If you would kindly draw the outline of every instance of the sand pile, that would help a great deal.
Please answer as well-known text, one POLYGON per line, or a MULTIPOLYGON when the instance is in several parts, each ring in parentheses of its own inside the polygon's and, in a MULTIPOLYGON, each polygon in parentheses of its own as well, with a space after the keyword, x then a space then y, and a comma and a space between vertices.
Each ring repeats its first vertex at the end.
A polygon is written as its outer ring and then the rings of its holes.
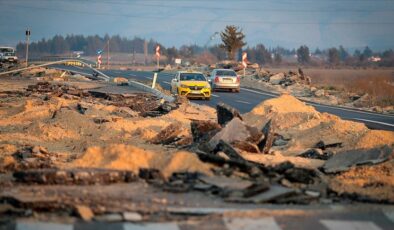
POLYGON ((370 166, 365 166, 357 167, 353 168, 347 172, 340 174, 331 179, 329 184, 331 189, 340 194, 345 194, 350 196, 357 193, 357 194, 368 197, 373 198, 380 201, 385 201, 394 202, 394 182, 393 178, 394 172, 394 159, 389 161, 378 165, 370 166))
POLYGON ((150 169, 157 169, 161 171, 164 176, 168 177, 174 172, 200 172, 209 175, 211 174, 210 170, 211 166, 200 161, 195 154, 185 151, 171 151, 158 148, 149 150, 129 145, 111 145, 104 147, 89 147, 85 153, 79 158, 69 165, 75 167, 102 168, 128 170, 138 173, 139 169, 149 168, 150 169))
POLYGON ((309 106, 290 95, 285 94, 279 97, 265 101, 258 105, 250 112, 243 116, 246 123, 262 128, 271 118, 275 127, 275 132, 285 138, 288 142, 274 148, 286 155, 296 155, 310 148, 315 148, 317 143, 321 141, 325 143, 342 143, 337 149, 333 149, 334 154, 337 151, 358 148, 371 148, 386 144, 394 144, 394 132, 385 131, 369 130, 364 124, 350 121, 343 120, 336 116, 330 114, 317 112, 312 106, 309 106))
MULTIPOLYGON (((215 120, 215 110, 205 106, 183 104, 177 109, 173 109, 167 114, 155 117, 144 117, 138 112, 127 106, 133 98, 115 98, 111 100, 78 94, 70 95, 66 92, 61 95, 45 90, 53 88, 51 84, 46 84, 44 89, 30 94, 26 93, 22 96, 5 93, 7 97, 0 97, 0 145, 3 149, 0 154, 0 161, 9 164, 14 164, 16 159, 12 155, 26 146, 41 146, 48 150, 50 156, 56 156, 51 163, 57 167, 81 167, 85 165, 80 163, 87 159, 93 159, 97 157, 96 161, 90 160, 85 163, 87 167, 97 167, 125 169, 136 171, 140 168, 147 168, 154 167, 162 170, 165 175, 177 170, 186 170, 208 172, 208 166, 203 165, 194 154, 180 151, 160 145, 161 141, 158 137, 161 132, 175 123, 179 128, 174 145, 189 144, 191 139, 190 122, 197 119, 206 120, 215 120), (78 160, 76 164, 63 164, 67 161, 71 161, 82 156, 82 160, 78 160), (158 145, 152 145, 153 140, 157 141, 158 145), (112 156, 118 160, 109 161, 112 156)), ((9 81, 4 89, 18 88, 19 81, 9 81)), ((146 100, 141 96, 136 98, 140 101, 146 100)))

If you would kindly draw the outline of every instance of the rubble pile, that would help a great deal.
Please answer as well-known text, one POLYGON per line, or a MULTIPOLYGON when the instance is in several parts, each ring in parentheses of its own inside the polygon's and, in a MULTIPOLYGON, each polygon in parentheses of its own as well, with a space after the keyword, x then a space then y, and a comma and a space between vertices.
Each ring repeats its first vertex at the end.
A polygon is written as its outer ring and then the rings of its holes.
POLYGON ((286 73, 283 72, 279 73, 271 73, 268 71, 261 69, 256 71, 255 75, 254 76, 256 79, 261 80, 264 82, 270 83, 272 85, 279 85, 283 87, 285 87, 296 84, 296 83, 301 84, 310 85, 311 83, 311 78, 307 76, 305 76, 301 68, 300 69, 299 67, 298 72, 290 71, 286 73))
MULTIPOLYGON (((105 104, 125 108, 129 108, 133 111, 140 113, 143 116, 159 116, 165 114, 178 107, 177 104, 161 101, 154 96, 147 94, 122 94, 102 92, 94 90, 95 89, 87 90, 79 89, 78 87, 61 83, 53 84, 47 81, 39 82, 37 84, 28 86, 26 96, 33 94, 45 95, 45 100, 49 100, 50 96, 61 97, 68 99, 75 99, 86 98, 90 101, 94 99, 99 99, 100 102, 105 104)), ((88 108, 83 108, 82 104, 78 104, 78 109, 82 112, 88 108)))
POLYGON ((371 202, 394 203, 392 176, 394 151, 394 132, 370 130, 363 124, 344 120, 332 115, 318 112, 312 107, 287 94, 263 102, 244 115, 235 109, 220 102, 215 109, 181 102, 167 103, 147 94, 131 94, 109 93, 104 90, 94 89, 83 90, 71 85, 42 82, 37 84, 27 86, 27 90, 11 94, 0 98, 0 197, 0 203, 5 205, 11 216, 35 216, 41 212, 59 213, 88 220, 109 221, 119 221, 127 219, 134 221, 162 218, 174 218, 167 214, 170 207, 194 207, 216 205, 242 205, 246 203, 253 207, 263 204, 326 204, 348 202, 371 202))

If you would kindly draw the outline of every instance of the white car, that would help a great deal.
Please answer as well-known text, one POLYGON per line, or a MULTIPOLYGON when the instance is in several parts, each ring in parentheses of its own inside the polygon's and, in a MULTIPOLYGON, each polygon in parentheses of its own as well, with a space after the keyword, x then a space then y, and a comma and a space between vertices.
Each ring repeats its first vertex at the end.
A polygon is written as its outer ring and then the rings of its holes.
POLYGON ((18 58, 15 53, 15 49, 11 47, 0 47, 0 62, 6 63, 7 62, 12 63, 16 63, 18 62, 18 58))
POLYGON ((237 75, 235 71, 231 69, 214 69, 211 73, 210 75, 212 87, 212 90, 215 91, 219 89, 227 89, 234 92, 240 92, 240 77, 238 76, 237 75))

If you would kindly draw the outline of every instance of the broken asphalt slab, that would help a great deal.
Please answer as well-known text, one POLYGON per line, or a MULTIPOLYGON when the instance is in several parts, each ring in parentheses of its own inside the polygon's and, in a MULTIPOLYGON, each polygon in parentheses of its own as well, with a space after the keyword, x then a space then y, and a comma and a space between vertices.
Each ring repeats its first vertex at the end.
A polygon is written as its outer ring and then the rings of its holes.
POLYGON ((353 166, 369 164, 377 164, 385 161, 389 159, 394 157, 394 151, 392 147, 386 145, 381 148, 352 150, 344 152, 338 153, 329 159, 323 166, 323 171, 327 173, 336 173, 345 171, 349 170, 353 166))

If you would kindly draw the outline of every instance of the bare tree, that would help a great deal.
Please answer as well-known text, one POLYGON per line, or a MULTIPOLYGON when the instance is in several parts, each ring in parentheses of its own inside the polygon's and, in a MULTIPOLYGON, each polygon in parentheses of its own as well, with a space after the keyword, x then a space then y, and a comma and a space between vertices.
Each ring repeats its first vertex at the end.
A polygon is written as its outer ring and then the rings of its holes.
POLYGON ((243 33, 239 28, 233 25, 228 25, 230 26, 226 26, 225 30, 221 33, 222 44, 219 46, 224 49, 225 49, 228 54, 229 59, 234 60, 236 52, 241 48, 246 45, 246 42, 244 42, 245 35, 243 33))

